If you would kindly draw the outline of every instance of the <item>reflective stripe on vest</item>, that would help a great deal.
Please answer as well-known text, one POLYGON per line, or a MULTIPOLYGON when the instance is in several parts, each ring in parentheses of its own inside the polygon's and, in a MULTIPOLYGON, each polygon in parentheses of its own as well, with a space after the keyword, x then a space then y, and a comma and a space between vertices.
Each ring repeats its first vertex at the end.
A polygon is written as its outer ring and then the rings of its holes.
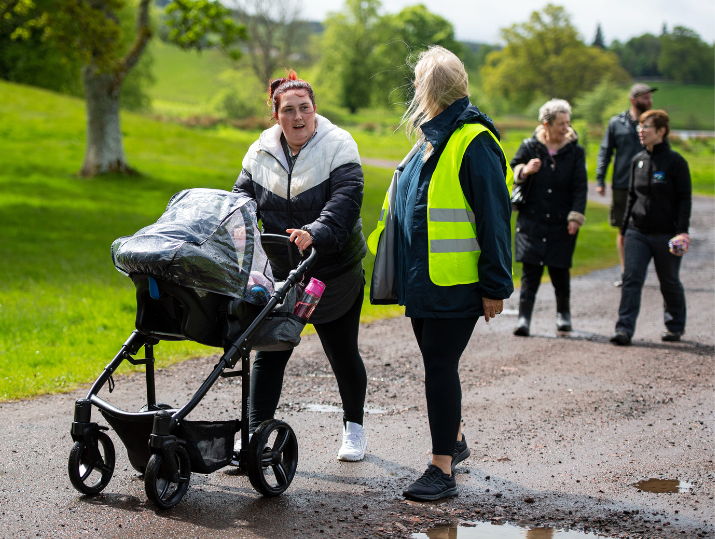
MULTIPOLYGON (((429 258, 428 262, 430 279, 437 286, 448 286, 479 282, 478 269, 480 250, 476 235, 476 227, 474 214, 463 193, 459 179, 459 174, 464 154, 468 146, 476 136, 483 132, 489 133, 504 153, 499 141, 489 129, 481 124, 464 124, 452 134, 443 151, 430 181, 427 200, 429 258)), ((510 195, 513 183, 513 173, 507 161, 506 183, 510 195)))
POLYGON ((385 197, 378 221, 376 229, 372 232, 368 238, 367 244, 370 251, 376 255, 380 237, 385 226, 385 220, 387 212, 389 209, 389 189, 385 196, 385 197))

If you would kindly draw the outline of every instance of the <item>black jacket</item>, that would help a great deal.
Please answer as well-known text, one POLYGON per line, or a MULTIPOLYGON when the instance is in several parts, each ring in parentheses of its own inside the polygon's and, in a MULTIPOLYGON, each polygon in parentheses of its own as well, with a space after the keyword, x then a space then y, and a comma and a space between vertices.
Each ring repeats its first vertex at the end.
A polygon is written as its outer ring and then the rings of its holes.
POLYGON ((568 222, 571 211, 576 213, 572 217, 584 216, 587 199, 587 175, 584 148, 577 143, 578 138, 574 131, 570 132, 572 140, 560 149, 553 157, 549 156, 548 150, 539 137, 540 127, 532 138, 524 140, 511 162, 511 167, 516 169, 517 165, 524 165, 534 158, 541 158, 542 165, 538 172, 528 177, 529 184, 525 203, 522 207, 517 218, 515 240, 516 260, 524 263, 562 268, 571 268, 577 235, 568 234, 568 222))
POLYGON ((626 228, 633 228, 644 234, 670 234, 675 235, 688 232, 691 210, 692 198, 691 179, 687 161, 679 154, 671 149, 669 143, 666 141, 654 146, 652 153, 645 150, 635 156, 631 165, 631 179, 623 228, 624 234, 626 228))
POLYGON ((614 149, 616 154, 613 172, 613 189, 628 189, 630 180, 630 164, 634 156, 643 149, 637 132, 638 120, 631 118, 629 110, 611 118, 601 144, 597 159, 596 178, 599 186, 604 187, 606 174, 614 149))
MULTIPOLYGON (((267 132, 251 148, 244 161, 244 166, 233 188, 233 192, 246 194, 257 202, 258 216, 262 223, 264 232, 285 235, 288 228, 302 228, 309 231, 319 255, 315 264, 306 275, 306 280, 313 276, 321 280, 337 277, 358 265, 368 252, 362 232, 360 213, 363 197, 364 178, 355 143, 347 133, 320 117, 319 129, 328 130, 334 135, 324 137, 318 144, 307 143, 299 154, 295 167, 305 162, 313 163, 305 174, 309 179, 311 187, 291 190, 292 165, 289 172, 279 158, 259 144, 267 132), (354 156, 353 161, 333 168, 334 155, 350 145, 349 153, 354 156), (258 183, 246 167, 250 163, 265 179, 266 167, 270 166, 269 179, 258 183), (262 170, 255 158, 265 165, 262 170)), ((269 257, 274 275, 279 280, 285 279, 291 268, 287 249, 281 245, 266 244, 264 247, 269 257)), ((283 152, 278 144, 272 151, 283 152)))
MULTIPOLYGON (((459 179, 464 196, 474 212, 477 238, 481 251, 478 263, 479 282, 452 286, 437 286, 431 280, 429 274, 428 234, 427 223, 427 197, 431 179, 449 138, 454 131, 465 123, 481 123, 499 138, 499 133, 489 117, 484 114, 465 97, 455 102, 438 115, 421 126, 424 136, 434 147, 433 153, 424 164, 416 181, 414 203, 402 213, 399 208, 395 208, 395 225, 397 229, 396 275, 399 301, 406 306, 407 317, 426 318, 462 318, 483 316, 482 296, 492 299, 506 299, 513 293, 510 219, 511 207, 508 189, 506 185, 506 159, 502 151, 489 133, 482 133, 475 137, 466 149, 459 172, 459 179), (406 217, 412 225, 405 234, 403 226, 406 217)), ((412 159, 422 159, 419 151, 412 159)))

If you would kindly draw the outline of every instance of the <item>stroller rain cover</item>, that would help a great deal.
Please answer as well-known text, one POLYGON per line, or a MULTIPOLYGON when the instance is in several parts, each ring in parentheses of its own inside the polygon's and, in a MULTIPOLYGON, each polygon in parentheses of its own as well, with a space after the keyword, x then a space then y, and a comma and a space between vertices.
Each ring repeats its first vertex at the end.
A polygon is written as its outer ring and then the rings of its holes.
POLYGON ((125 275, 143 274, 201 291, 211 292, 244 299, 252 303, 265 304, 274 290, 272 272, 266 254, 261 245, 256 215, 256 203, 246 196, 215 189, 196 188, 182 191, 174 195, 169 202, 166 210, 156 223, 143 228, 131 236, 122 237, 114 241, 111 248, 113 262, 116 268, 125 275))

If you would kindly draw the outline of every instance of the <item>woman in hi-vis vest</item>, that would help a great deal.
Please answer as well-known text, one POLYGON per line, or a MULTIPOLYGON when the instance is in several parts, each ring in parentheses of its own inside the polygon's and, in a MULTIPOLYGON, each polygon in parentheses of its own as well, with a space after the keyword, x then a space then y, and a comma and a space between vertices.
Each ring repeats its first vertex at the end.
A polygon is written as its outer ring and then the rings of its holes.
POLYGON ((370 249, 377 253, 371 291, 371 302, 404 304, 423 357, 429 422, 432 441, 432 462, 423 475, 405 490, 404 496, 418 500, 431 500, 457 495, 454 467, 471 454, 461 428, 461 393, 458 364, 480 316, 488 321, 503 310, 503 301, 513 293, 510 220, 511 214, 510 194, 513 176, 499 141, 499 134, 491 120, 469 101, 468 76, 461 61, 452 53, 437 45, 421 54, 415 69, 415 95, 403 118, 410 138, 414 135, 419 141, 397 169, 375 231, 368 241, 370 249))

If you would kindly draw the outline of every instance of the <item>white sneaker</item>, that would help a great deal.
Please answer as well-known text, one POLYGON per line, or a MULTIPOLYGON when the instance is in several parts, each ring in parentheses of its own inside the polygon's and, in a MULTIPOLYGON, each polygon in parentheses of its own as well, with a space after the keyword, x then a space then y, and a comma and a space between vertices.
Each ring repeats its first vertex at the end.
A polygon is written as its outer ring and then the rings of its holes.
MULTIPOLYGON (((239 430, 234 446, 234 453, 240 453, 240 452, 242 448, 242 440, 241 433, 239 430)), ((248 437, 249 443, 254 433, 250 433, 248 437)))
POLYGON ((365 455, 367 443, 365 429, 359 424, 347 421, 343 431, 343 438, 342 445, 337 455, 337 459, 343 461, 359 461, 363 459, 365 455))

